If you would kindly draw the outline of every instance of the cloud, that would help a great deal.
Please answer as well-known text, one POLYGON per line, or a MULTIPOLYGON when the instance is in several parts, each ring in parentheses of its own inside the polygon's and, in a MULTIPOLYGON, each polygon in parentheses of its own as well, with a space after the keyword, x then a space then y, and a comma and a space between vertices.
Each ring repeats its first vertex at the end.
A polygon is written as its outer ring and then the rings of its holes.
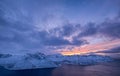
MULTIPOLYGON (((10 15, 5 11, 8 9, 4 8, 1 7, 0 10, 0 46, 1 44, 0 48, 1 52, 3 49, 3 51, 7 50, 9 53, 9 50, 19 50, 28 48, 33 47, 37 47, 35 46, 41 45, 37 43, 38 44, 37 45, 33 43, 35 43, 37 42, 34 42, 34 38, 32 36, 31 38, 32 32, 33 32, 35 27, 31 24, 28 24, 30 23, 24 21, 23 19, 15 21, 8 17, 6 16, 10 15)), ((23 15, 21 14, 20 14, 21 16, 23 15)))
POLYGON ((55 29, 50 30, 50 32, 54 33, 55 36, 55 34, 58 35, 60 37, 64 37, 62 36, 68 37, 78 32, 80 32, 81 28, 81 25, 79 24, 74 24, 68 23, 66 24, 62 25, 64 26, 53 28, 55 29))
MULTIPOLYGON (((60 36, 56 36, 55 33, 53 36, 52 34, 54 30, 54 28, 52 32, 42 31, 41 31, 36 34, 36 38, 39 40, 41 40, 41 43, 46 46, 58 46, 71 45, 82 45, 82 44, 86 42, 83 40, 72 39, 74 40, 72 42, 68 41, 70 40, 64 39, 64 35, 60 36)), ((67 31, 66 29, 65 33, 67 31)), ((60 32, 59 34, 61 34, 60 32)), ((58 29, 58 31, 59 31, 59 30, 58 29)))
MULTIPOLYGON (((57 49, 58 49, 62 46, 70 46, 68 45, 73 46, 80 46, 87 43, 85 42, 87 41, 77 38, 75 40, 75 37, 72 41, 68 41, 70 40, 63 38, 67 36, 68 37, 75 33, 79 26, 77 25, 67 24, 66 26, 66 24, 61 27, 57 27, 49 30, 50 31, 44 30, 36 30, 36 26, 30 22, 23 19, 25 18, 20 17, 20 20, 12 20, 11 18, 9 19, 10 18, 5 16, 7 16, 9 12, 7 13, 6 14, 6 9, 2 10, 0 9, 1 13, 0 11, 0 46, 1 44, 0 48, 1 52, 8 52, 8 54, 11 50, 17 53, 18 50, 39 50, 37 49, 44 51, 44 49, 48 47, 52 47, 57 46, 56 50, 57 49)), ((24 15, 20 13, 19 15, 22 15, 20 16, 24 15)), ((46 50, 50 50, 49 48, 46 50)), ((18 16, 15 17, 19 18, 18 16)))
POLYGON ((84 37, 89 36, 98 35, 113 39, 116 38, 120 38, 120 33, 119 35, 120 31, 120 18, 119 13, 115 18, 111 19, 107 18, 109 19, 104 21, 104 22, 97 24, 93 23, 89 23, 81 28, 81 32, 79 33, 78 37, 84 37))
POLYGON ((64 48, 68 46, 80 46, 88 43, 87 40, 82 39, 82 37, 97 35, 99 34, 107 37, 114 38, 120 38, 120 33, 119 35, 120 29, 120 16, 119 16, 112 20, 108 21, 104 21, 102 24, 96 25, 96 23, 89 23, 85 25, 77 24, 73 24, 68 21, 66 23, 66 19, 63 18, 65 17, 61 17, 61 14, 65 12, 63 12, 62 3, 57 1, 42 0, 38 0, 34 1, 33 0, 29 0, 29 4, 28 1, 28 0, 25 1, 23 0, 16 2, 16 0, 11 1, 7 0, 1 0, 0 3, 0 45, 0 50, 2 50, 5 52, 10 52, 10 50, 17 52, 17 50, 35 50, 46 51, 43 49, 49 50, 53 50, 55 46, 57 48, 55 49, 64 48))
POLYGON ((120 20, 119 15, 117 19, 116 18, 112 20, 106 21, 99 25, 100 26, 98 30, 99 32, 100 33, 105 36, 107 37, 116 38, 120 38, 120 33, 119 35, 120 31, 120 20))
POLYGON ((99 53, 120 53, 120 47, 116 47, 108 50, 102 51, 96 52, 99 53))
POLYGON ((80 32, 78 36, 80 37, 91 36, 96 34, 98 29, 98 28, 95 23, 88 23, 88 24, 82 27, 82 31, 80 32))

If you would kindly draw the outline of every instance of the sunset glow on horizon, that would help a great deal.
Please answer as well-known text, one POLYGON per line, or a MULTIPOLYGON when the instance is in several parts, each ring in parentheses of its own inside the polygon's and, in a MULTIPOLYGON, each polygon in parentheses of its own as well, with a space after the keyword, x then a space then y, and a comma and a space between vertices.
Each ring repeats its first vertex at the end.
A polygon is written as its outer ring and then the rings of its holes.
POLYGON ((120 39, 115 40, 109 41, 97 43, 96 44, 92 44, 84 45, 80 47, 76 47, 71 50, 64 50, 61 52, 59 52, 63 55, 78 55, 92 52, 96 52, 106 50, 108 50, 118 46, 120 46, 120 39))

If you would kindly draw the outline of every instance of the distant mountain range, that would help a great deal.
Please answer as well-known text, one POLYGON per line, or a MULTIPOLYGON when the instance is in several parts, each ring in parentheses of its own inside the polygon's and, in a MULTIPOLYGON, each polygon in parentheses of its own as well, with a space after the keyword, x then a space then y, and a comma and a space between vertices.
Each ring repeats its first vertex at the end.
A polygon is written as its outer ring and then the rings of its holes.
POLYGON ((91 65, 103 62, 108 62, 113 61, 113 59, 107 56, 98 55, 93 53, 82 55, 78 55, 64 56, 60 54, 49 55, 45 55, 42 53, 33 53, 35 54, 27 53, 29 54, 21 55, 16 55, 4 54, 0 54, 0 66, 2 66, 7 69, 12 70, 30 69, 41 68, 49 68, 58 67, 64 64, 82 65, 91 65))

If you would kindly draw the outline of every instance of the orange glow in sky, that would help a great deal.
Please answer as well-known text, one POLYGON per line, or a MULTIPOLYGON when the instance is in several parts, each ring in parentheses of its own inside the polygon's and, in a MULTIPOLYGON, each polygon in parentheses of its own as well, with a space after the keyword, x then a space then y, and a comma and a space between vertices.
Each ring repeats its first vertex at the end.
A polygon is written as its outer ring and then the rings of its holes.
POLYGON ((116 39, 118 40, 107 41, 94 44, 87 44, 80 47, 76 47, 71 50, 64 50, 60 52, 62 55, 70 55, 81 54, 85 53, 94 52, 106 50, 111 49, 115 47, 120 45, 120 39, 116 39))

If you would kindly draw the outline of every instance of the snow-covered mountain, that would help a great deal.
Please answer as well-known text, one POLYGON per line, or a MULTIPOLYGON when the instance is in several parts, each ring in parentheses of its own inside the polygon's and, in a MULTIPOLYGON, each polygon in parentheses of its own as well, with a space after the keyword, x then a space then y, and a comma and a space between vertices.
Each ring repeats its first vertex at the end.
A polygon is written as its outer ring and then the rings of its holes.
POLYGON ((60 66, 64 64, 70 64, 85 65, 89 65, 98 63, 103 62, 108 62, 114 60, 107 56, 104 56, 93 54, 79 55, 65 56, 59 54, 57 55, 47 55, 47 56, 41 53, 29 54, 31 53, 24 55, 14 55, 4 54, 0 54, 1 55, 0 58, 0 66, 2 66, 8 69, 13 70, 29 69, 40 68, 47 68, 56 67, 60 66))

